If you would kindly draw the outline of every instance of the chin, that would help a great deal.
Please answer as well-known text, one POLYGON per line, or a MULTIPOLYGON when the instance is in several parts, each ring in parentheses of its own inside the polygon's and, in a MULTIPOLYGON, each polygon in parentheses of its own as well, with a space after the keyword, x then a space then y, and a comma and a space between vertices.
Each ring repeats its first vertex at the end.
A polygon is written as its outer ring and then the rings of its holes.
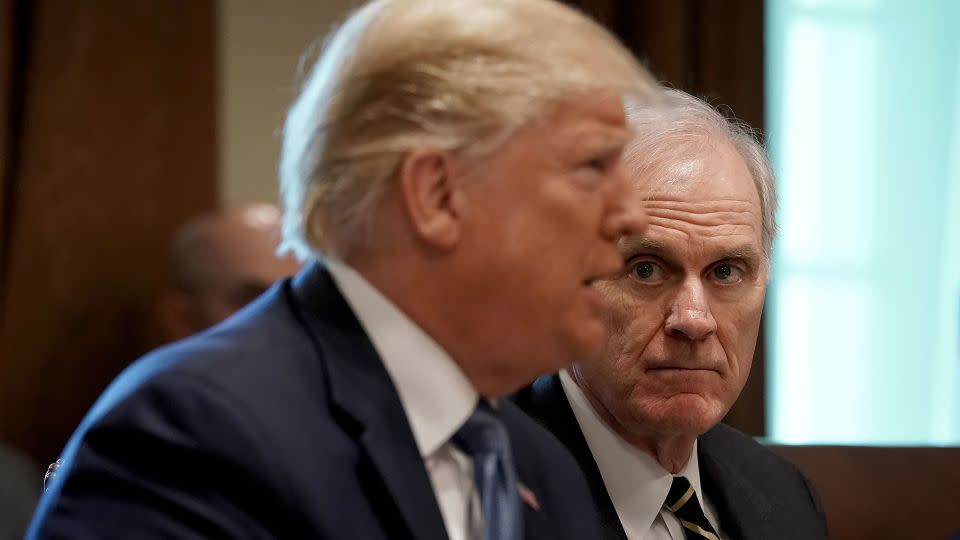
POLYGON ((665 403, 661 403, 641 415, 640 422, 649 423, 655 427, 655 431, 666 433, 700 435, 711 429, 722 420, 724 409, 719 404, 700 395, 692 394, 682 394, 667 398, 665 403))

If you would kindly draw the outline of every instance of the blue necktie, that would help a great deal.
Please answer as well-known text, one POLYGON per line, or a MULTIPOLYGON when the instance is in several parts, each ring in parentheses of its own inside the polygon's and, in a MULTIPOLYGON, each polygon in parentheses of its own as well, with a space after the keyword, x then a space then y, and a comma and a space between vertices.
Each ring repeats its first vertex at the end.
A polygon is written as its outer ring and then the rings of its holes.
POLYGON ((479 493, 483 512, 483 540, 519 540, 523 539, 522 515, 517 481, 508 434, 504 426, 491 409, 488 403, 484 400, 478 406, 452 439, 456 446, 471 457, 474 465, 476 487, 479 493))

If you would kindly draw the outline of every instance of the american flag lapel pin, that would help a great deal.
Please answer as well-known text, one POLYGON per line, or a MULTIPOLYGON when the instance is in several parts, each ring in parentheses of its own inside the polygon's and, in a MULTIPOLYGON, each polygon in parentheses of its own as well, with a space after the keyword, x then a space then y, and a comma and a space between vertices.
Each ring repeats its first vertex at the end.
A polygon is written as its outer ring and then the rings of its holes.
POLYGON ((535 494, 528 488, 524 484, 520 483, 518 487, 519 496, 522 501, 534 511, 540 511, 540 505, 537 499, 535 494))

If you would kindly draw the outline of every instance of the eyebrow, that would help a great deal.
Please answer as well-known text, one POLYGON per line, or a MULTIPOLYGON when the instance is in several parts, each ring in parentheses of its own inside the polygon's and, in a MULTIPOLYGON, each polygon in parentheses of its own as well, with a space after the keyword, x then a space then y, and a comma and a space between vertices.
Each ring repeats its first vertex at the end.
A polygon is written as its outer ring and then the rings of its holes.
MULTIPOLYGON (((661 255, 670 255, 673 251, 664 243, 656 240, 641 236, 635 236, 631 237, 623 237, 619 242, 620 252, 626 256, 630 256, 639 253, 643 252, 661 255)), ((714 259, 718 261, 732 259, 762 262, 764 259, 762 252, 755 247, 749 244, 742 244, 731 248, 722 250, 714 259)))
POLYGON ((668 251, 664 243, 640 236, 624 236, 618 242, 621 253, 630 254, 642 251, 660 253, 668 251))
POLYGON ((750 261, 754 260, 763 262, 764 258, 761 251, 748 244, 743 244, 723 253, 723 255, 719 260, 728 259, 738 259, 750 261))

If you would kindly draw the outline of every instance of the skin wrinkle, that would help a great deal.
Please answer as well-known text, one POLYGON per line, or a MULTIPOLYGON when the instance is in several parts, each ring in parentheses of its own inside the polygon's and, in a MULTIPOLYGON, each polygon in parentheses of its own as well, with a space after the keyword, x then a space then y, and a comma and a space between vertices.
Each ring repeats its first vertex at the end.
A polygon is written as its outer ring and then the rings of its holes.
POLYGON ((609 303, 604 321, 611 336, 599 361, 574 365, 571 373, 602 418, 626 441, 654 456, 667 471, 678 472, 688 462, 694 439, 720 421, 738 396, 750 370, 768 274, 763 253, 759 194, 742 158, 729 142, 705 145, 702 153, 684 158, 684 170, 695 172, 694 178, 678 178, 657 172, 658 166, 645 169, 643 175, 634 175, 635 188, 644 197, 650 223, 643 234, 619 241, 618 246, 628 263, 627 270, 596 285, 609 303), (730 264, 732 281, 726 283, 713 274, 718 264, 730 264), (633 271, 640 263, 652 265, 651 275, 640 279, 633 271))

